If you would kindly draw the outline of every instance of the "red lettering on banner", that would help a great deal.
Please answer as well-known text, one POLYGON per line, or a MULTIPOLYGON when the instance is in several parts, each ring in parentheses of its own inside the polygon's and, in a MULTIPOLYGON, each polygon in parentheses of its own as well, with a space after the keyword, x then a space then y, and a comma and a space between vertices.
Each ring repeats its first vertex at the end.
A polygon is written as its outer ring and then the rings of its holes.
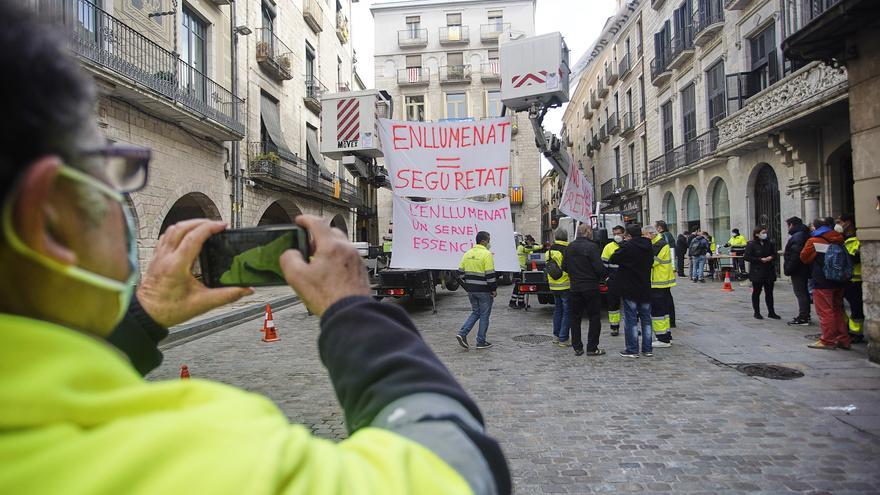
POLYGON ((510 122, 499 122, 489 124, 481 123, 462 125, 454 127, 433 126, 429 127, 423 124, 392 124, 391 129, 393 150, 407 150, 415 148, 434 149, 466 148, 487 145, 503 144, 507 142, 507 132, 511 124, 510 122))
POLYGON ((402 125, 392 125, 393 145, 394 150, 407 150, 411 148, 407 147, 398 147, 398 141, 406 141, 406 137, 399 137, 397 131, 400 129, 404 129, 408 126, 402 125))

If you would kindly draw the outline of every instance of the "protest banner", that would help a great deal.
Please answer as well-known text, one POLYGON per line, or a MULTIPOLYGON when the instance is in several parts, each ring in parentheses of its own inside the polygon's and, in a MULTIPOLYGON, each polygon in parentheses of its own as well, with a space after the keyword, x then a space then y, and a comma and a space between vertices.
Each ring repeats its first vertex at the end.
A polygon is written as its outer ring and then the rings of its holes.
POLYGON ((511 117, 467 121, 422 122, 379 119, 379 130, 385 161, 394 194, 398 196, 455 199, 498 193, 508 194, 510 163, 511 117))
POLYGON ((393 214, 394 228, 391 267, 398 268, 458 269, 463 254, 474 245, 476 235, 480 230, 491 234, 491 251, 495 256, 494 261, 496 271, 519 271, 519 264, 517 256, 508 198, 487 202, 468 200, 453 200, 433 199, 423 202, 419 202, 393 195, 393 214))
POLYGON ((580 169, 576 167, 571 167, 563 192, 559 207, 560 211, 573 218, 581 222, 589 223, 593 210, 593 187, 585 177, 580 169))

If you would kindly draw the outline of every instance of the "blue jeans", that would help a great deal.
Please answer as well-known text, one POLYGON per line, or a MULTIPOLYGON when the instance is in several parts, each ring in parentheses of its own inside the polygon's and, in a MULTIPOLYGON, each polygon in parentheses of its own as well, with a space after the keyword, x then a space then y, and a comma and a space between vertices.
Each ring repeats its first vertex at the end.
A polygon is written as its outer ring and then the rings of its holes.
POLYGON ((570 324, 569 295, 569 291, 560 291, 562 294, 554 294, 554 305, 555 303, 553 318, 553 335, 559 338, 560 341, 567 341, 569 337, 570 324))
POLYGON ((636 302, 631 300, 623 299, 622 304, 624 312, 624 330, 626 353, 631 354, 639 354, 639 348, 638 331, 637 320, 640 325, 642 338, 642 352, 652 352, 652 341, 653 333, 652 329, 651 306, 650 302, 636 302))
POLYGON ((704 271, 706 260, 706 256, 705 255, 701 256, 696 256, 692 257, 691 274, 691 280, 697 280, 704 279, 704 271))
POLYGON ((467 294, 472 307, 472 312, 462 326, 459 335, 466 337, 472 329, 475 324, 479 319, 480 323, 477 336, 477 344, 486 342, 486 337, 489 324, 489 320, 494 299, 490 293, 486 292, 475 292, 467 294))

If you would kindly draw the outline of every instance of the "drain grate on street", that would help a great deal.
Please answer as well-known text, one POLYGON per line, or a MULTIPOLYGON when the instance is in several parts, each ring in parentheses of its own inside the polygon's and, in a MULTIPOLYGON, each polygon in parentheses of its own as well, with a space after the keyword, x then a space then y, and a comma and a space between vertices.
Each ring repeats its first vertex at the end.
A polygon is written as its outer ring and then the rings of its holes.
POLYGON ((520 335, 513 337, 513 341, 525 343, 538 344, 548 342, 552 340, 552 336, 547 335, 535 334, 527 334, 525 335, 520 335))
POLYGON ((736 370, 749 376, 780 380, 788 380, 803 377, 804 373, 795 369, 777 365, 754 363, 741 364, 736 366, 736 370))

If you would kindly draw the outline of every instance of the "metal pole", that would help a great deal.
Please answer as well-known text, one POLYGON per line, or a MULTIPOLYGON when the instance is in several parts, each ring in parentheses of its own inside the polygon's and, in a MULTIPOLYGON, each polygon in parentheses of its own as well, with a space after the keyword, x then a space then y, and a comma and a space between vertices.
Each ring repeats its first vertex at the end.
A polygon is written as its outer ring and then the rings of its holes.
MULTIPOLYGON (((241 217, 241 212, 243 205, 243 191, 242 176, 239 163, 240 147, 240 142, 234 139, 231 143, 231 160, 233 185, 232 218, 232 228, 241 228, 242 224, 241 217)), ((236 23, 236 15, 235 0, 230 0, 230 7, 231 60, 231 88, 233 103, 233 121, 239 122, 238 89, 238 72, 237 68, 238 54, 238 35, 235 31, 236 23)))

